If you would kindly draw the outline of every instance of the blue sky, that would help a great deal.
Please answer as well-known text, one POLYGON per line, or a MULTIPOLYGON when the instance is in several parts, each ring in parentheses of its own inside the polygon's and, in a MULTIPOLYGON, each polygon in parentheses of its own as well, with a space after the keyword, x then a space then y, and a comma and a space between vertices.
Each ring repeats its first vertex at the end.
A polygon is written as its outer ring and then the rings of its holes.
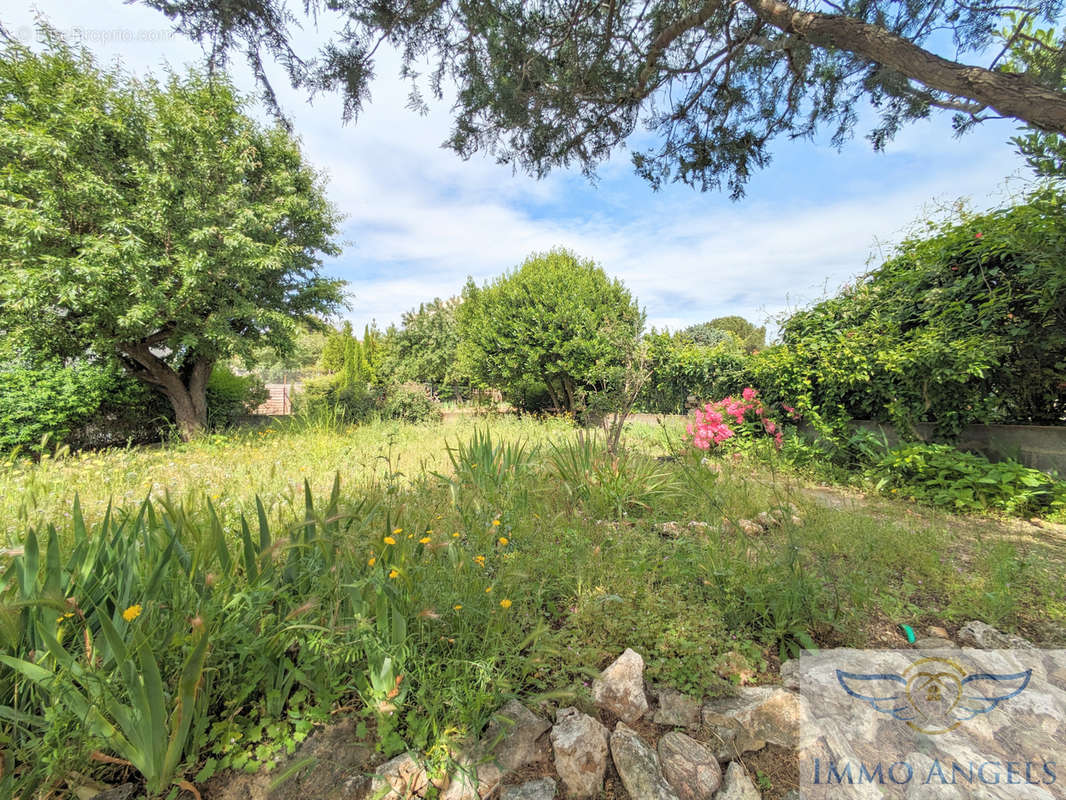
MULTIPOLYGON (((343 126, 339 97, 319 96, 312 104, 277 75, 275 85, 311 162, 329 175, 329 196, 345 215, 343 255, 327 263, 329 273, 349 281, 351 309, 346 315, 358 328, 374 319, 383 327, 422 301, 458 293, 469 274, 479 283, 520 263, 529 253, 561 244, 598 261, 609 273, 622 279, 646 309, 650 326, 675 328, 727 314, 739 314, 759 323, 809 303, 854 278, 887 251, 919 216, 963 198, 982 209, 1020 191, 1029 175, 1007 141, 1016 124, 1000 120, 960 139, 954 138, 947 113, 906 128, 884 153, 875 153, 860 132, 840 153, 825 142, 777 142, 772 164, 753 178, 742 201, 673 184, 657 193, 633 174, 627 151, 619 151, 601 168, 595 185, 576 172, 558 172, 539 182, 479 156, 466 161, 439 146, 450 130, 447 101, 422 117, 406 110, 407 86, 397 78, 398 58, 385 52, 379 61, 372 99, 356 123, 343 126)), ((165 61, 175 68, 202 58, 199 46, 171 33, 163 14, 118 0, 40 0, 32 6, 6 0, 0 4, 0 21, 18 36, 32 40, 33 8, 107 62, 118 58, 131 73, 160 72, 165 61)), ((255 87, 247 67, 237 60, 231 67, 238 86, 253 94, 255 87)), ((301 38, 311 46, 323 35, 307 29, 301 38)))

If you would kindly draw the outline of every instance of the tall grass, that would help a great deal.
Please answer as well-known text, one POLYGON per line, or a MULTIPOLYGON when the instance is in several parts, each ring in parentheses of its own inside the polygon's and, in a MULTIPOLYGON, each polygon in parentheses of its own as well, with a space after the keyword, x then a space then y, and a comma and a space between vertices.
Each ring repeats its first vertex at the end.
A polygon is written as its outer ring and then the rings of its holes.
POLYGON ((817 507, 790 483, 750 461, 705 462, 652 428, 636 429, 619 456, 562 423, 507 419, 422 427, 388 424, 264 429, 164 448, 119 451, 8 465, 0 477, 7 548, 0 557, 0 795, 26 797, 67 784, 93 769, 139 773, 150 795, 225 769, 268 769, 339 709, 362 716, 363 730, 385 756, 411 746, 443 761, 479 733, 491 713, 510 695, 532 702, 582 702, 594 670, 629 645, 646 656, 649 678, 697 694, 721 693, 730 680, 771 669, 774 660, 813 640, 862 644, 884 624, 942 622, 977 616, 1014 628, 1039 615, 1060 623, 1066 615, 1052 583, 1056 563, 1046 552, 968 530, 946 514, 920 517, 901 503, 847 511, 817 507), (805 520, 753 538, 722 523, 794 501, 805 520))

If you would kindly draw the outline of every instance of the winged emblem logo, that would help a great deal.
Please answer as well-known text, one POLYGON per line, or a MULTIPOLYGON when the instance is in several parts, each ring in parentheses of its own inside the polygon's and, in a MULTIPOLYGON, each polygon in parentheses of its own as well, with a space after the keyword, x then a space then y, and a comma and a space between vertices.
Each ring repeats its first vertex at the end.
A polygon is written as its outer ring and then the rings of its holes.
POLYGON ((836 669, 838 682, 848 695, 868 703, 872 708, 903 722, 916 731, 928 734, 947 733, 966 721, 991 711, 1005 701, 1020 694, 1029 684, 1033 670, 1009 674, 996 674, 981 672, 969 674, 955 661, 939 658, 923 658, 916 661, 901 674, 881 673, 862 674, 836 669))

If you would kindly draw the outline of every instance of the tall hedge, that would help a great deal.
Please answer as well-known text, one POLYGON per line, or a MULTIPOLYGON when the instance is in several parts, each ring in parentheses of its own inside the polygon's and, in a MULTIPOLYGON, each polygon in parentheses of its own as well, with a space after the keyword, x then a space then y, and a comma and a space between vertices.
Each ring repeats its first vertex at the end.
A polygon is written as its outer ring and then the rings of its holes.
POLYGON ((726 338, 717 345, 708 346, 694 342, 686 332, 674 334, 653 332, 645 337, 648 348, 650 376, 641 393, 638 405, 642 410, 655 413, 687 413, 689 396, 701 403, 740 393, 750 381, 749 358, 742 350, 739 342, 731 335, 723 333, 726 338))
POLYGON ((1062 424, 1066 414, 1066 196, 1061 189, 1045 185, 1017 205, 981 214, 961 213, 942 223, 927 222, 924 233, 904 240, 893 257, 836 296, 789 318, 781 329, 782 346, 760 353, 753 361, 756 382, 773 398, 794 404, 818 421, 829 423, 849 417, 889 421, 906 433, 917 422, 933 422, 941 435, 951 436, 970 423, 1062 424))

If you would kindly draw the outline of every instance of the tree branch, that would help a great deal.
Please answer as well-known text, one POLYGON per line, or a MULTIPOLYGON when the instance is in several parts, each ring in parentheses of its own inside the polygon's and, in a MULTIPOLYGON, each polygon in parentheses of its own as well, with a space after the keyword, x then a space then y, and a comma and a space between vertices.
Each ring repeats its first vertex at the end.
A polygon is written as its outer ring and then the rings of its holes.
POLYGON ((801 11, 778 0, 740 0, 763 21, 784 32, 805 37, 817 44, 827 45, 889 68, 929 88, 954 97, 968 99, 991 108, 1003 115, 1016 118, 1032 126, 1055 133, 1066 134, 1066 94, 1036 84, 1022 76, 956 63, 936 55, 880 27, 849 17, 801 11))

